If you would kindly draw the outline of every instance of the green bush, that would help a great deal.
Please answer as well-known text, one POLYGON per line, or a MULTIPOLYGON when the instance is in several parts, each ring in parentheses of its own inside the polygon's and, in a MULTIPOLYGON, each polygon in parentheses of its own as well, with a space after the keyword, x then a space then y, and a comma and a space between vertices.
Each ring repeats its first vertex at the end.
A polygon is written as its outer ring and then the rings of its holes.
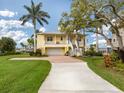
POLYGON ((33 51, 29 52, 29 55, 32 56, 42 56, 41 50, 39 49, 37 49, 35 54, 33 51))
POLYGON ((100 52, 95 52, 95 56, 103 56, 102 52, 98 51, 100 52))
POLYGON ((21 54, 22 54, 22 52, 17 52, 14 54, 18 54, 16 55, 21 54))
POLYGON ((111 54, 112 62, 118 62, 120 60, 117 52, 113 51, 111 54))
POLYGON ((36 56, 41 56, 42 54, 41 53, 41 49, 37 49, 36 52, 36 56))
POLYGON ((98 52, 92 51, 88 50, 90 51, 87 51, 83 54, 86 56, 103 56, 102 52, 98 52))
POLYGON ((30 52, 29 53, 30 56, 34 56, 34 52, 32 51, 30 52))

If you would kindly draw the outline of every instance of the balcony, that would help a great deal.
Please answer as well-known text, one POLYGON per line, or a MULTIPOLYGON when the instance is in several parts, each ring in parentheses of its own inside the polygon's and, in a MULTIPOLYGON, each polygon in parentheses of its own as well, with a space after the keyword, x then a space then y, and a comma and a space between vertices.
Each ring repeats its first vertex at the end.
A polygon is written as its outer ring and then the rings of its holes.
POLYGON ((60 44, 50 43, 52 44, 48 43, 50 44, 47 43, 43 46, 48 47, 64 47, 71 46, 71 45, 66 43, 60 44))

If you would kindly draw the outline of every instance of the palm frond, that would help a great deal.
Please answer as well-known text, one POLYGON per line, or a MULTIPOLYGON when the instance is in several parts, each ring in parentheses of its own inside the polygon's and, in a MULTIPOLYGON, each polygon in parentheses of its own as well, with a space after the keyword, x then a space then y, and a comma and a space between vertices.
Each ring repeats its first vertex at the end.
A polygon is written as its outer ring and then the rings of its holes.
POLYGON ((50 16, 47 12, 41 11, 39 11, 38 15, 39 13, 39 17, 40 16, 48 18, 50 18, 50 16))
POLYGON ((23 25, 28 21, 30 20, 31 16, 30 14, 26 15, 25 15, 20 18, 20 21, 22 21, 22 25, 23 25))
POLYGON ((43 26, 43 22, 44 23, 48 24, 48 21, 44 18, 50 18, 49 14, 48 13, 41 10, 42 4, 41 2, 37 4, 34 3, 33 0, 31 0, 31 6, 30 7, 25 5, 24 4, 24 8, 28 11, 28 14, 21 17, 20 19, 23 23, 21 24, 23 25, 28 21, 29 21, 31 18, 33 25, 37 26, 36 25, 37 20, 39 24, 43 26))
POLYGON ((38 17, 37 19, 38 23, 42 26, 44 26, 42 22, 38 17))
POLYGON ((41 18, 41 21, 46 22, 44 23, 48 24, 48 22, 45 18, 41 18))
POLYGON ((25 5, 24 4, 24 8, 30 13, 32 13, 32 9, 29 7, 25 5))
POLYGON ((40 3, 36 5, 35 11, 38 12, 39 12, 42 6, 42 5, 41 1, 40 3))
POLYGON ((33 1, 34 0, 31 0, 31 4, 34 8, 35 5, 33 1))
POLYGON ((31 4, 32 14, 36 15, 34 14, 36 14, 35 11, 35 5, 33 1, 34 0, 31 0, 31 4))

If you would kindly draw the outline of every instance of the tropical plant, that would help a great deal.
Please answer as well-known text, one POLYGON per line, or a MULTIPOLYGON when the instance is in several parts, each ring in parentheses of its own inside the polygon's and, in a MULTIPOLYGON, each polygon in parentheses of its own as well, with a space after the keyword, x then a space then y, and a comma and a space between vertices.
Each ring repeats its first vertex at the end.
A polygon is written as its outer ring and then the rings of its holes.
MULTIPOLYGON (((61 31, 63 31, 69 34, 70 37, 73 33, 74 34, 76 35, 76 41, 75 43, 77 47, 77 50, 79 50, 79 44, 78 39, 79 41, 79 36, 82 32, 83 30, 84 32, 83 31, 84 35, 84 48, 85 46, 85 35, 86 37, 85 33, 85 29, 86 21, 87 18, 85 18, 86 8, 86 0, 73 0, 71 7, 71 11, 70 14, 66 13, 65 12, 61 19, 59 25, 61 29, 61 31)), ((85 47, 84 50, 85 52, 85 47)))
POLYGON ((28 44, 30 48, 32 48, 34 44, 34 42, 32 38, 28 38, 30 39, 27 39, 28 44))
POLYGON ((26 46, 27 48, 26 44, 25 44, 21 42, 20 44, 24 50, 26 50, 26 46))
POLYGON ((35 53, 37 48, 36 45, 36 25, 37 21, 41 26, 45 26, 42 24, 44 23, 48 24, 48 22, 46 18, 50 18, 49 14, 46 12, 42 10, 41 11, 42 3, 41 2, 37 4, 34 4, 33 0, 31 0, 31 6, 28 6, 24 5, 24 8, 29 12, 27 14, 22 16, 20 19, 22 21, 22 25, 24 25, 27 21, 31 20, 34 27, 34 51, 35 53))
MULTIPOLYGON (((87 24, 87 20, 90 19, 86 16, 88 13, 87 8, 88 8, 87 4, 87 0, 73 0, 71 7, 71 11, 70 15, 73 20, 73 24, 75 31, 76 35, 77 33, 76 37, 77 41, 78 41, 78 35, 80 31, 82 33, 83 30, 84 38, 84 52, 85 50, 85 44, 86 46, 85 42, 86 32, 85 34, 86 30, 87 29, 85 29, 87 24)), ((79 44, 78 42, 76 43, 79 44)))

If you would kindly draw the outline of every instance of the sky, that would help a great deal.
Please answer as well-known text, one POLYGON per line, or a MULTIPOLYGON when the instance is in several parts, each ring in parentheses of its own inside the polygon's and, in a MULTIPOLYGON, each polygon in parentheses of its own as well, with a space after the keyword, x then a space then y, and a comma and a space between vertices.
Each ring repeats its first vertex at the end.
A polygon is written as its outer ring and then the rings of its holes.
MULTIPOLYGON (((17 43, 19 46, 19 43, 24 42, 25 42, 27 38, 28 38, 33 34, 33 30, 31 22, 26 23, 26 25, 25 26, 21 26, 20 23, 21 23, 18 19, 23 15, 27 13, 27 11, 22 7, 25 5, 26 5, 30 6, 31 4, 31 0, 0 0, 0 37, 4 36, 8 37, 12 37, 17 43)), ((44 27, 42 27, 39 25, 38 24, 37 29, 42 29, 46 31, 52 31, 54 32, 58 30, 58 23, 61 17, 61 14, 66 11, 67 13, 70 9, 71 4, 71 0, 34 0, 35 4, 36 3, 42 2, 43 4, 42 10, 43 10, 47 12, 48 12, 51 17, 52 18, 48 19, 49 24, 48 25, 44 25, 44 27)))
MULTIPOLYGON (((10 37, 14 39, 17 43, 17 47, 19 47, 21 42, 26 42, 26 41, 33 33, 33 24, 32 26, 31 22, 27 22, 24 26, 19 25, 22 23, 19 20, 19 18, 23 15, 27 13, 23 6, 26 5, 30 6, 31 4, 31 0, 0 0, 0 37, 10 37)), ((54 32, 58 31, 58 23, 61 17, 61 14, 64 12, 68 12, 70 11, 71 3, 72 0, 34 0, 35 4, 36 3, 42 2, 43 4, 42 10, 48 12, 51 17, 52 18, 48 19, 49 24, 48 25, 44 25, 44 27, 42 27, 38 25, 37 28, 38 29, 42 29, 49 32, 54 32)), ((88 44, 95 44, 96 38, 96 36, 92 34, 93 35, 87 36, 88 40, 88 44)), ((105 40, 103 38, 99 37, 100 42, 99 43, 103 44, 103 41, 105 44, 105 40)), ((108 30, 108 28, 104 28, 106 27, 103 28, 108 30)))

